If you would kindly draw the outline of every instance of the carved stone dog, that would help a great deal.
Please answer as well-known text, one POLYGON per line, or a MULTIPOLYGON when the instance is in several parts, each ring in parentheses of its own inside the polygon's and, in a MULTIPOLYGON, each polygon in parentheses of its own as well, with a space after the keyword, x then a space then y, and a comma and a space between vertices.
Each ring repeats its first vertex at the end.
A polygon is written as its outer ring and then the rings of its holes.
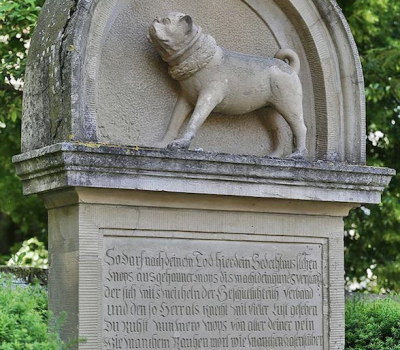
MULTIPOLYGON (((190 16, 180 13, 173 12, 162 18, 157 17, 149 28, 148 37, 163 58, 169 65, 169 74, 181 84, 181 92, 177 100, 167 131, 161 144, 174 140, 167 146, 170 150, 187 149, 199 129, 211 112, 215 112, 232 115, 245 114, 269 106, 273 107, 288 123, 294 136, 294 152, 288 157, 297 158, 303 158, 306 154, 306 128, 303 118, 302 95, 302 87, 298 75, 300 64, 297 54, 289 49, 279 50, 274 58, 268 57, 257 57, 238 53, 227 50, 218 46, 212 37, 203 33, 201 27, 195 25, 190 16), (191 117, 181 138, 176 139, 184 121, 193 110, 191 117), (290 64, 283 61, 288 60, 290 64)), ((273 153, 269 156, 281 156, 273 153)))

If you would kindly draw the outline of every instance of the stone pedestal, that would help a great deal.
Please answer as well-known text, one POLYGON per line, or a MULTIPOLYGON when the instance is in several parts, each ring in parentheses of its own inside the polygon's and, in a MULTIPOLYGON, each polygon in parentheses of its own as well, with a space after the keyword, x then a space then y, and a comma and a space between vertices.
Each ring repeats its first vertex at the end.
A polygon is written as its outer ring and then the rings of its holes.
POLYGON ((40 193, 49 211, 49 228, 50 272, 49 277, 50 307, 56 314, 66 310, 68 315, 63 334, 64 339, 85 338, 87 342, 79 345, 79 349, 137 349, 154 348, 177 349, 246 349, 344 349, 343 218, 351 208, 363 202, 379 202, 380 193, 392 174, 391 170, 323 162, 312 163, 198 152, 174 152, 158 150, 63 143, 18 156, 14 160, 27 193, 40 193))

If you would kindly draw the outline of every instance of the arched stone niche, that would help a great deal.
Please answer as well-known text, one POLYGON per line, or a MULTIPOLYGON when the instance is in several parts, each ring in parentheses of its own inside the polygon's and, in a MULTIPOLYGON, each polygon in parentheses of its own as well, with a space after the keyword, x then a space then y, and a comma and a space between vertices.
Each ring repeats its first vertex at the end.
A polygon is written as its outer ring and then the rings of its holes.
MULTIPOLYGON (((24 104, 22 148, 24 152, 64 141, 98 142, 107 144, 152 147, 165 133, 179 87, 167 74, 167 67, 146 38, 147 27, 154 17, 172 10, 187 13, 225 48, 244 53, 262 56, 273 56, 279 48, 292 48, 299 54, 302 66, 300 76, 302 82, 305 121, 308 129, 307 142, 310 160, 328 160, 365 164, 365 121, 363 79, 357 51, 346 21, 334 0, 198 0, 194 2, 183 0, 144 1, 140 0, 60 0, 55 4, 49 1, 44 6, 32 43, 27 69, 24 104)), ((243 116, 225 116, 212 114, 201 128, 192 145, 208 151, 263 156, 271 149, 271 140, 258 114, 254 113, 243 116)))

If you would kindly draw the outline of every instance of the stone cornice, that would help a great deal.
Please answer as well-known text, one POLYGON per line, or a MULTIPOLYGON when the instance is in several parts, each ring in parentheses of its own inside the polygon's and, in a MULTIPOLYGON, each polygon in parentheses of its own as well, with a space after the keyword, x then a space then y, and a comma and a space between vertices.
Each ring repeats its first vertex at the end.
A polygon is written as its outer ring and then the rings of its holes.
POLYGON ((24 194, 42 193, 70 187, 78 187, 124 189, 181 193, 227 195, 247 197, 273 198, 351 203, 379 203, 381 193, 395 173, 392 169, 371 167, 329 162, 310 162, 204 152, 188 151, 177 152, 159 149, 114 146, 99 144, 70 143, 64 142, 15 156, 13 160, 17 168, 17 172, 23 182, 24 194))

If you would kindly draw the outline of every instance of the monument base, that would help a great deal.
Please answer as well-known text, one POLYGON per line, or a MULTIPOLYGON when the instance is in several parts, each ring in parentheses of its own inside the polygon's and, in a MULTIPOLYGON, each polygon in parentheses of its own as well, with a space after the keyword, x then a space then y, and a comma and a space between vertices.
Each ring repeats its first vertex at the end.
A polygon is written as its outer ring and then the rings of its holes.
POLYGON ((379 193, 390 179, 392 170, 320 162, 312 163, 207 153, 187 152, 174 153, 162 150, 110 147, 65 143, 14 157, 26 193, 40 192, 49 212, 49 240, 50 262, 49 287, 50 308, 57 314, 66 310, 67 318, 63 333, 64 339, 86 338, 87 342, 77 345, 80 349, 291 349, 305 348, 311 350, 344 349, 344 302, 343 217, 360 202, 379 202, 379 193))
POLYGON ((139 191, 80 188, 43 196, 49 210, 50 278, 50 307, 56 313, 67 310, 68 316, 64 336, 69 338, 82 337, 89 341, 80 348, 126 349, 145 348, 144 344, 158 344, 157 348, 173 349, 192 348, 196 342, 203 348, 282 348, 289 349, 304 346, 308 349, 343 349, 344 330, 343 297, 343 216, 347 214, 342 205, 281 200, 145 192, 139 191))

